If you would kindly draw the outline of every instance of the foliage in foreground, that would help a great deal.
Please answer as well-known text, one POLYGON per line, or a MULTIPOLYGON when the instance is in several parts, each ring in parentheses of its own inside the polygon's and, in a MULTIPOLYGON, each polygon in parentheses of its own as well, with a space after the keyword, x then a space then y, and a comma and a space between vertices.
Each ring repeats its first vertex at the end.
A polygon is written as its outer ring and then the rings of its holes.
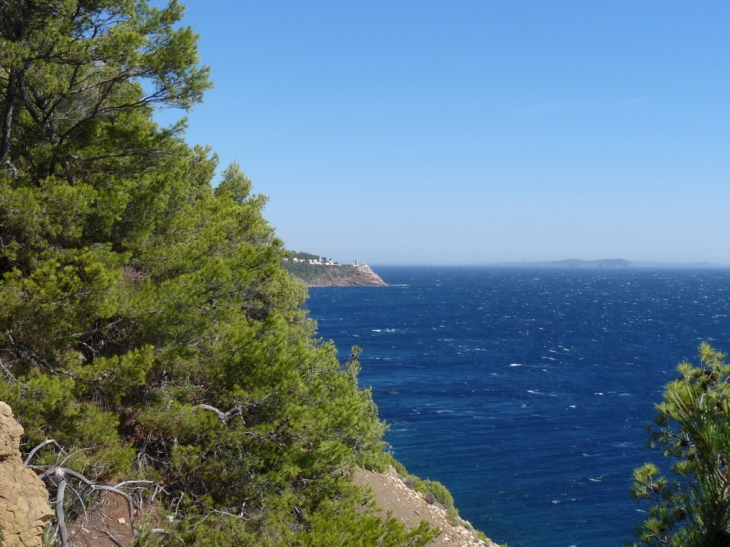
POLYGON ((730 468, 727 461, 730 456, 730 366, 724 362, 725 355, 714 350, 704 342, 699 349, 701 366, 697 367, 685 362, 678 366, 680 378, 669 383, 666 387, 662 402, 657 407, 657 426, 652 433, 652 444, 662 449, 665 455, 673 459, 670 477, 663 477, 656 465, 650 463, 634 470, 632 495, 637 501, 648 500, 651 504, 648 511, 649 516, 636 531, 638 542, 633 545, 688 547, 722 547, 730 545, 730 468))
MULTIPOLYGON (((367 496, 351 486, 348 471, 354 464, 382 460, 382 426, 369 392, 357 390, 356 363, 339 364, 334 346, 314 338, 315 326, 301 309, 307 291, 282 269, 283 245, 261 215, 266 199, 251 193, 251 184, 235 164, 224 170, 220 186, 212 188, 217 161, 208 149, 188 146, 183 139, 184 124, 160 129, 150 117, 156 106, 191 107, 208 87, 207 70, 198 66, 194 33, 177 25, 183 10, 174 0, 164 9, 151 9, 145 0, 61 0, 49 2, 6 1, 0 4, 0 112, 3 116, 0 137, 0 399, 8 402, 25 428, 27 450, 47 438, 55 438, 69 453, 63 465, 98 479, 146 479, 159 484, 154 503, 171 535, 140 535, 140 545, 178 544, 219 546, 247 544, 313 546, 340 544, 393 547, 423 545, 432 537, 426 527, 408 533, 398 521, 380 519, 367 496)), ((57 462, 55 445, 48 445, 35 457, 38 464, 57 462)))

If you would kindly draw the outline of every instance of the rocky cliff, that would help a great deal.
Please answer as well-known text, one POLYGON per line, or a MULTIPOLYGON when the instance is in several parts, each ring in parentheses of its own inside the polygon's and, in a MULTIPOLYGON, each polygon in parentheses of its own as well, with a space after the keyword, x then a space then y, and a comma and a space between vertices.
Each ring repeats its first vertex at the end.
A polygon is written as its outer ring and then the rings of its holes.
POLYGON ((384 286, 388 285, 367 265, 338 265, 334 266, 309 264, 291 264, 285 263, 285 268, 298 279, 310 287, 341 286, 384 286))

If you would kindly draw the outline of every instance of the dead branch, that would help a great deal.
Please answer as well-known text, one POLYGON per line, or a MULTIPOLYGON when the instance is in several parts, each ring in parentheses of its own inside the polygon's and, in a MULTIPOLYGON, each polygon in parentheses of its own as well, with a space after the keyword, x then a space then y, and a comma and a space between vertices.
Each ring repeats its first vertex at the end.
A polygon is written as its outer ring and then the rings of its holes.
POLYGON ((66 451, 59 445, 55 439, 47 439, 32 449, 26 458, 24 462, 25 467, 29 465, 32 459, 38 451, 49 444, 54 444, 64 455, 66 451))
POLYGON ((135 510, 134 501, 131 496, 115 487, 107 485, 101 485, 95 483, 83 475, 72 470, 58 466, 46 467, 48 466, 28 466, 29 468, 43 471, 39 476, 41 480, 47 477, 54 476, 62 478, 57 487, 60 491, 62 482, 64 490, 66 485, 65 477, 70 476, 88 486, 90 489, 111 492, 121 496, 127 501, 128 507, 130 524, 134 524, 134 514, 135 510))
POLYGON ((25 384, 17 379, 11 372, 5 363, 0 359, 0 367, 3 371, 8 380, 12 382, 17 384, 26 389, 29 387, 25 384))
POLYGON ((216 413, 223 424, 227 424, 231 416, 240 413, 240 408, 235 407, 227 412, 224 412, 210 405, 204 404, 198 404, 192 408, 198 408, 216 413))
POLYGON ((61 538, 61 547, 69 547, 68 538, 68 533, 65 522, 64 501, 66 482, 61 473, 60 480, 57 487, 56 504, 55 510, 58 528, 61 538))
POLYGON ((128 485, 135 484, 155 485, 157 484, 153 481, 147 480, 130 480, 128 481, 124 481, 117 484, 116 485, 117 488, 121 488, 128 485))

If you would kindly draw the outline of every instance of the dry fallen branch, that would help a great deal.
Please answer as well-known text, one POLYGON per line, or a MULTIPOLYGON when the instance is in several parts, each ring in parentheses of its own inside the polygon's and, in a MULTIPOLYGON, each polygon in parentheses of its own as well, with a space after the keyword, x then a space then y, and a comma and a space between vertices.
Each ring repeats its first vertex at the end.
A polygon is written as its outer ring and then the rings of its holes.
POLYGON ((230 417, 241 412, 237 407, 235 407, 227 412, 224 412, 210 405, 204 404, 198 404, 192 408, 198 408, 216 413, 223 424, 227 424, 230 417))
POLYGON ((59 445, 55 439, 47 439, 32 449, 29 453, 24 462, 24 466, 28 466, 37 452, 44 447, 50 444, 54 445, 60 450, 62 454, 66 453, 64 449, 59 445))
MULTIPOLYGON (((65 499, 67 487, 71 490, 79 500, 86 513, 86 508, 83 502, 82 496, 68 479, 72 479, 85 486, 88 490, 109 492, 123 497, 127 503, 130 524, 134 524, 135 508, 135 500, 120 488, 129 487, 138 490, 148 485, 154 485, 153 481, 126 481, 115 486, 103 484, 99 484, 80 473, 59 465, 30 465, 30 463, 40 450, 49 445, 55 445, 62 455, 67 455, 62 464, 70 457, 63 448, 53 439, 46 439, 29 452, 24 462, 27 467, 38 472, 40 480, 49 480, 56 488, 55 510, 57 525, 57 532, 60 537, 61 547, 69 547, 69 537, 65 515, 65 499)), ((110 537, 111 541, 118 543, 114 538, 110 537)))

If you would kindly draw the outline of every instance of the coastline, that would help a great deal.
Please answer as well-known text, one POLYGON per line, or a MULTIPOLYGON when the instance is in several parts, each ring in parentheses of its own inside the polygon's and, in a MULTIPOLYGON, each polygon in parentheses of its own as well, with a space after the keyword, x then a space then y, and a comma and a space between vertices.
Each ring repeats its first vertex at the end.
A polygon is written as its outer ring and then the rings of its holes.
POLYGON ((309 287, 341 287, 388 286, 385 281, 367 265, 342 265, 294 264, 284 263, 285 269, 298 281, 309 287))

